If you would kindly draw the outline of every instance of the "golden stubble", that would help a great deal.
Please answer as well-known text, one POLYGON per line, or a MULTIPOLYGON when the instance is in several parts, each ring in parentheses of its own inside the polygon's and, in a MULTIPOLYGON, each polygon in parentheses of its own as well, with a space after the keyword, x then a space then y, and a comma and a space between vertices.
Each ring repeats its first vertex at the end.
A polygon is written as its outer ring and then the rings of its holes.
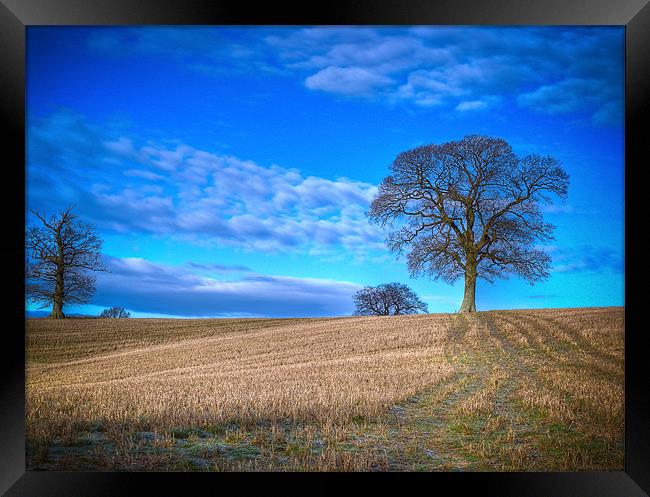
MULTIPOLYGON (((343 422, 354 416, 376 415, 390 406, 436 384, 453 371, 443 355, 448 319, 443 315, 422 317, 325 319, 319 320, 288 320, 267 328, 254 321, 249 329, 244 320, 197 320, 190 323, 167 320, 77 320, 69 331, 69 349, 80 352, 70 360, 54 348, 39 347, 39 335, 51 335, 51 321, 35 320, 29 322, 31 354, 40 356, 41 362, 27 362, 27 425, 33 434, 49 438, 57 433, 70 431, 75 423, 90 423, 99 419, 106 423, 126 425, 145 422, 161 428, 180 425, 203 426, 231 421, 248 422, 289 419, 325 423, 343 422), (134 338, 135 331, 127 334, 121 344, 119 329, 125 325, 146 331, 140 340, 134 338), (105 333, 102 347, 96 347, 97 334, 105 333), (90 353, 83 353, 85 340, 90 353), (151 336, 152 344, 144 343, 151 336)), ((65 325, 58 328, 60 345, 67 339, 65 325)))
MULTIPOLYGON (((254 447, 259 455, 249 459, 210 456, 209 445, 204 459, 214 464, 211 470, 344 470, 449 469, 514 471, 527 470, 586 470, 621 469, 623 465, 624 405, 624 310, 620 308, 595 308, 481 312, 473 315, 434 315, 313 319, 235 319, 213 320, 113 319, 27 320, 27 439, 37 447, 32 458, 48 461, 47 445, 70 446, 101 431, 116 446, 112 452, 105 449, 85 468, 158 469, 179 467, 177 430, 203 428, 214 434, 210 440, 244 451, 254 447), (137 438, 141 430, 160 436, 150 443, 137 438)), ((72 449, 54 466, 76 468, 80 461, 72 449)), ((185 434, 183 439, 199 447, 206 443, 185 434)))

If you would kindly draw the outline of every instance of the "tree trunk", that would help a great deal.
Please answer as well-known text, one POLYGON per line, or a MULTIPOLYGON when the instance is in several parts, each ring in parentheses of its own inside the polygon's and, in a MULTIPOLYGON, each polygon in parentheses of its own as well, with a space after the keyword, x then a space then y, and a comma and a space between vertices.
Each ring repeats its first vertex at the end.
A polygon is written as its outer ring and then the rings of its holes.
POLYGON ((476 284, 476 268, 469 266, 466 271, 465 278, 464 299, 458 312, 476 312, 475 298, 476 284))
POLYGON ((62 310, 63 305, 60 303, 55 301, 53 305, 52 311, 49 317, 52 319, 61 319, 65 318, 65 316, 62 310))
POLYGON ((55 288, 52 311, 49 317, 53 319, 61 319, 65 318, 63 311, 64 284, 62 271, 57 271, 56 277, 55 288))

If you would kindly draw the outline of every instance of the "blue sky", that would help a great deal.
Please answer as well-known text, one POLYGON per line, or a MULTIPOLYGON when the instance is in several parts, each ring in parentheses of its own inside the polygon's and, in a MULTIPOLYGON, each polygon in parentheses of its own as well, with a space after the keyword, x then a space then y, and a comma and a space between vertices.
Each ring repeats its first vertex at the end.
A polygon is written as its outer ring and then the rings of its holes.
POLYGON ((106 306, 121 305, 137 316, 326 316, 352 313, 352 294, 362 286, 394 281, 407 283, 428 303, 430 312, 452 312, 461 305, 463 284, 410 278, 404 261, 386 251, 383 230, 368 223, 364 212, 397 153, 425 143, 440 143, 477 133, 506 139, 518 154, 554 155, 572 178, 567 202, 543 206, 546 219, 556 226, 555 240, 543 247, 554 258, 551 278, 534 286, 518 279, 478 282, 477 310, 520 308, 623 305, 624 135, 623 120, 624 30, 617 27, 27 27, 27 208, 51 212, 73 203, 82 220, 93 223, 104 240, 104 259, 111 272, 97 274, 97 291, 90 305, 67 308, 67 312, 95 313, 106 306))

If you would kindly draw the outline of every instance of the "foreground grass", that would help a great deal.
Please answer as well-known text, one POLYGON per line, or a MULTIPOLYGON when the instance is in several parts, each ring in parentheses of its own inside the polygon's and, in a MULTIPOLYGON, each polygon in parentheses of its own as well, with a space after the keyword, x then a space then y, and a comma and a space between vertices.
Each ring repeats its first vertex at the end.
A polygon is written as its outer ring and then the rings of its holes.
POLYGON ((183 470, 504 470, 619 470, 623 468, 623 308, 483 312, 472 315, 430 315, 397 317, 282 320, 29 320, 27 347, 27 456, 29 469, 183 470))

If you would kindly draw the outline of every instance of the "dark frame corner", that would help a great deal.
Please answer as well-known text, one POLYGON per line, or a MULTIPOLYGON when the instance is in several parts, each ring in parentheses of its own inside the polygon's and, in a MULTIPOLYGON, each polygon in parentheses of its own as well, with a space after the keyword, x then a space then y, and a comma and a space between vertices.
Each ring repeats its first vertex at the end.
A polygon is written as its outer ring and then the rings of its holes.
MULTIPOLYGON (((126 0, 0 0, 0 50, 2 73, 0 80, 0 105, 5 126, 5 189, 0 199, 5 217, 5 233, 0 249, 10 271, 8 299, 10 322, 4 327, 0 419, 0 493, 11 495, 124 495, 133 493, 146 477, 148 489, 159 487, 167 495, 172 489, 170 475, 119 473, 53 473, 25 471, 24 360, 24 290, 25 28, 32 25, 181 24, 480 24, 498 25, 509 24, 617 25, 626 27, 626 115, 625 154, 626 158, 625 259, 633 270, 625 273, 626 364, 625 471, 592 473, 429 473, 435 489, 442 483, 454 484, 454 493, 470 489, 491 495, 574 496, 643 496, 650 492, 650 397, 644 379, 650 376, 650 363, 643 343, 645 331, 643 311, 650 271, 644 260, 650 253, 650 243, 644 240, 644 230, 631 228, 647 224, 648 206, 641 201, 647 193, 647 185, 641 180, 648 163, 644 156, 648 139, 644 131, 650 126, 650 0, 591 0, 587 3, 579 0, 437 0, 409 0, 398 3, 387 0, 349 0, 329 3, 325 0, 299 4, 267 2, 253 8, 242 2, 199 0, 142 0, 136 3, 126 0)), ((182 475, 186 492, 188 475, 182 475)))

